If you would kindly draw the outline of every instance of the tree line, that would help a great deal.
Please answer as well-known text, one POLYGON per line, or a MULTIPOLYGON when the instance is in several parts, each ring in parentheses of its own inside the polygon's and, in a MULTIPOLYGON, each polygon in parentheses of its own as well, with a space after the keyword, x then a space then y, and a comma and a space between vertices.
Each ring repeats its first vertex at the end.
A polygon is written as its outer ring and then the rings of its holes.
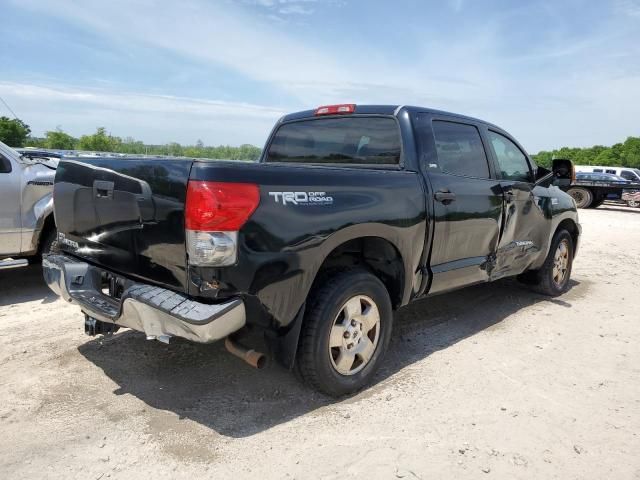
POLYGON ((552 159, 557 158, 570 159, 577 165, 625 166, 624 167, 640 168, 640 137, 629 137, 622 143, 617 143, 609 147, 607 146, 597 145, 586 148, 576 148, 564 147, 550 151, 542 151, 532 156, 537 164, 547 167, 551 164, 552 159))
MULTIPOLYGON (((0 141, 14 147, 22 147, 26 146, 62 150, 81 150, 135 154, 162 155, 241 160, 253 160, 259 157, 261 149, 255 146, 247 144, 238 147, 230 146, 206 146, 199 139, 195 145, 183 145, 173 142, 162 145, 149 145, 129 137, 122 138, 109 134, 104 127, 98 127, 95 133, 75 138, 59 128, 46 132, 44 137, 33 137, 29 126, 21 120, 0 117, 0 141)), ((640 168, 640 137, 628 137, 624 142, 609 146, 597 145, 585 148, 564 147, 550 151, 542 151, 532 156, 537 164, 549 167, 553 158, 566 158, 579 165, 623 166, 627 167, 640 168)))
POLYGON ((55 130, 45 132, 44 138, 31 136, 30 126, 18 119, 10 119, 6 117, 0 117, 0 140, 10 146, 15 147, 32 147, 59 150, 107 152, 134 154, 180 156, 219 159, 244 160, 255 160, 260 156, 261 148, 248 144, 237 146, 205 146, 201 140, 197 141, 195 145, 183 145, 173 142, 162 145, 150 145, 130 137, 123 138, 109 134, 104 127, 98 127, 95 133, 76 138, 65 132, 59 127, 55 130))

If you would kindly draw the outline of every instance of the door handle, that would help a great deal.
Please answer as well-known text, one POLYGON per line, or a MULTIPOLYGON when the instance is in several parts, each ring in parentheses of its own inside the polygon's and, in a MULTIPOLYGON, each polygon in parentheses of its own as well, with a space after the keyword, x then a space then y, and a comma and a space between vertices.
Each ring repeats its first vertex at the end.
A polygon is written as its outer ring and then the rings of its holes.
POLYGON ((513 200, 515 195, 511 187, 508 187, 503 189, 503 195, 504 193, 506 203, 511 203, 513 200))
POLYGON ((438 190, 434 195, 435 200, 442 203, 446 205, 452 202, 456 199, 456 197, 455 193, 451 192, 448 190, 438 190))

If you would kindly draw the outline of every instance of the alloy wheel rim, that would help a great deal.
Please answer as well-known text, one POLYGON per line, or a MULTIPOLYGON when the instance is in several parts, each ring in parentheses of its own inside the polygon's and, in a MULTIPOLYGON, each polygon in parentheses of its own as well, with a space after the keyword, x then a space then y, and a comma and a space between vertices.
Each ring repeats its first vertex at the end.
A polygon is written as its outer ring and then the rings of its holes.
POLYGON ((554 262, 552 274, 554 283, 558 286, 562 286, 566 280, 569 263, 569 247, 567 239, 563 239, 559 244, 554 256, 554 262))
POLYGON ((357 295, 347 300, 341 308, 334 320, 329 335, 329 355, 333 368, 342 375, 349 376, 358 373, 368 365, 376 349, 380 335, 380 315, 377 305, 370 297, 363 295, 357 295))

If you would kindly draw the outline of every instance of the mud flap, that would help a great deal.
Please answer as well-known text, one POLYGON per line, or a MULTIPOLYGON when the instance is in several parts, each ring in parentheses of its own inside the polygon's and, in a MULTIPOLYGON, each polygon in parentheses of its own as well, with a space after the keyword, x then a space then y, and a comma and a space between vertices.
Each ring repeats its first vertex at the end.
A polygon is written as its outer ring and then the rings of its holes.
POLYGON ((265 333, 265 341, 269 350, 270 356, 288 370, 292 370, 294 367, 305 310, 306 303, 304 303, 297 314, 286 332, 279 332, 268 329, 265 333))

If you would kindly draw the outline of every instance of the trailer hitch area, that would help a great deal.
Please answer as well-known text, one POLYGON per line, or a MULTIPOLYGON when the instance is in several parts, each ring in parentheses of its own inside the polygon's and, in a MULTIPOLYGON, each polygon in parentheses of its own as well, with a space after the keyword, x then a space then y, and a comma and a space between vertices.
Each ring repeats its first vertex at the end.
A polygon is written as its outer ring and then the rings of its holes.
POLYGON ((85 334, 92 337, 101 334, 106 336, 110 336, 119 330, 119 326, 113 323, 104 322, 96 319, 90 316, 85 314, 84 329, 85 327, 85 334))

